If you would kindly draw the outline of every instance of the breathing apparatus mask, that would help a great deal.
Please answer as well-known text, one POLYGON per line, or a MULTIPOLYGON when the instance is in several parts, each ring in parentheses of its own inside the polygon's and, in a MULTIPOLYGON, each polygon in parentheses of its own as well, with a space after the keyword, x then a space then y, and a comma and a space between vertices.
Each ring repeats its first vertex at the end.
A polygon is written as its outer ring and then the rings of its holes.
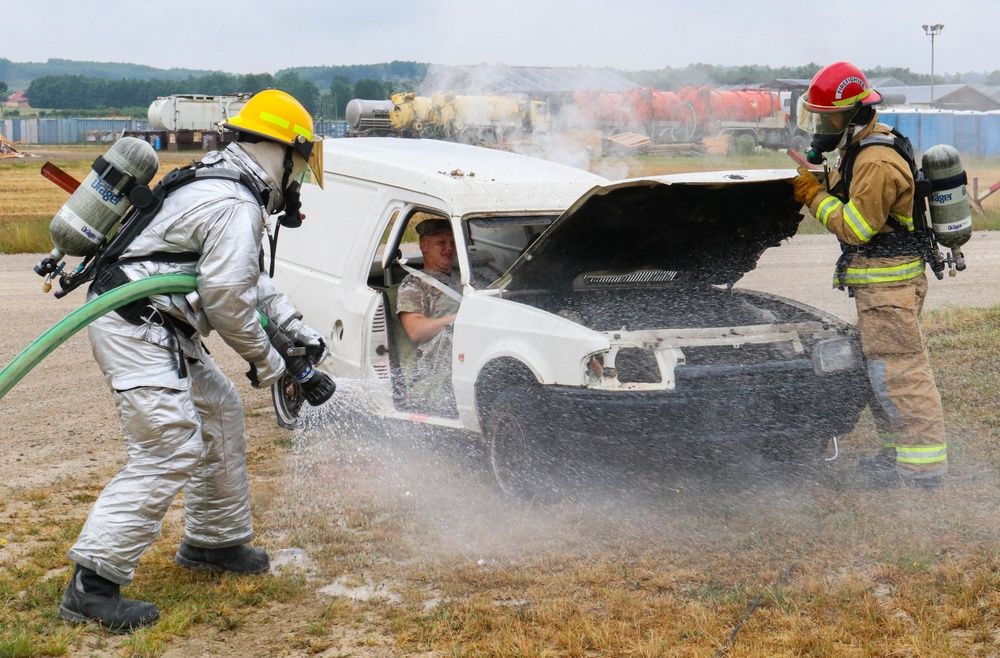
POLYGON ((863 105, 859 102, 837 111, 819 112, 807 109, 805 94, 798 100, 797 123, 799 128, 812 135, 809 149, 806 154, 807 162, 817 165, 824 163, 824 154, 845 146, 848 141, 848 134, 851 127, 866 126, 874 117, 874 107, 870 105, 863 105))
POLYGON ((260 138, 254 135, 241 135, 237 140, 243 150, 265 175, 264 182, 267 186, 261 193, 267 213, 271 215, 280 215, 278 221, 279 225, 295 228, 301 225, 301 202, 300 197, 302 185, 311 179, 309 163, 295 147, 260 138))

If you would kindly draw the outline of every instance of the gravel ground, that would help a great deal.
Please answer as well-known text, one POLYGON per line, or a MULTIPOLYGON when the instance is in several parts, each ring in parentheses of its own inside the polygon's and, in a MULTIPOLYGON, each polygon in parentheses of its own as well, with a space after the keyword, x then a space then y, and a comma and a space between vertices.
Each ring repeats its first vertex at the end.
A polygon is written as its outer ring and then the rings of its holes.
MULTIPOLYGON (((110 394, 92 357, 85 332, 79 333, 51 354, 0 401, 0 463, 4 464, 7 487, 36 488, 64 477, 113 464, 121 457, 119 446, 120 428, 110 394)), ((737 285, 783 295, 815 306, 852 321, 856 319, 853 302, 845 293, 830 287, 833 265, 839 252, 836 240, 827 235, 798 236, 764 254, 757 269, 749 274, 737 285)), ((0 342, 0 363, 6 364, 47 329, 83 302, 82 290, 60 300, 41 292, 41 280, 31 269, 43 256, 35 254, 0 255, 0 317, 4 318, 0 342)), ((955 277, 931 282, 926 308, 985 307, 1000 304, 1000 287, 994 279, 1000 268, 1000 232, 976 232, 965 247, 969 268, 955 277)), ((268 394, 251 389, 242 374, 245 368, 239 358, 214 336, 207 342, 215 358, 240 388, 247 409, 250 436, 273 437, 275 432, 268 394)))
MULTIPOLYGON (((29 510, 23 494, 75 482, 106 483, 124 459, 119 422, 107 387, 92 357, 84 330, 56 350, 0 400, 0 461, 6 474, 0 492, 0 508, 12 513, 29 510)), ((832 269, 840 249, 832 236, 809 235, 794 238, 765 254, 758 267, 738 285, 791 297, 853 321, 854 305, 846 293, 830 288, 832 269)), ((0 342, 0 364, 6 364, 52 325, 84 302, 82 290, 61 301, 41 292, 41 279, 31 270, 43 255, 0 255, 0 316, 4 319, 0 342)), ((1000 233, 979 232, 965 245, 970 269, 956 277, 931 283, 926 308, 985 307, 1000 304, 1000 288, 992 278, 1000 269, 1000 233)), ((262 477, 280 478, 284 468, 268 447, 289 434, 275 425, 268 393, 251 389, 243 374, 246 368, 239 357, 214 336, 206 342, 219 364, 238 386, 246 408, 248 446, 251 454, 259 455, 250 487, 262 488, 262 477)), ((254 655, 265 640, 272 641, 300 622, 304 611, 293 606, 273 606, 256 614, 241 632, 177 639, 166 656, 218 654, 224 641, 227 655, 254 655)), ((337 650, 322 655, 345 655, 344 650, 361 657, 399 655, 383 647, 361 648, 359 631, 346 630, 337 650)), ((89 640, 75 655, 109 658, 120 654, 117 641, 98 645, 89 640)), ((0 569, 16 565, 30 546, 7 545, 0 553, 0 569)), ((69 517, 69 508, 46 509, 47 518, 69 517)), ((179 504, 175 504, 170 513, 177 518, 179 504)), ((359 485, 360 495, 367 495, 371 492, 359 485)), ((464 519, 464 512, 446 518, 464 519)), ((67 569, 52 576, 65 577, 67 569)), ((319 599, 311 605, 326 605, 319 599)), ((403 477, 406 487, 414 486, 403 477)))

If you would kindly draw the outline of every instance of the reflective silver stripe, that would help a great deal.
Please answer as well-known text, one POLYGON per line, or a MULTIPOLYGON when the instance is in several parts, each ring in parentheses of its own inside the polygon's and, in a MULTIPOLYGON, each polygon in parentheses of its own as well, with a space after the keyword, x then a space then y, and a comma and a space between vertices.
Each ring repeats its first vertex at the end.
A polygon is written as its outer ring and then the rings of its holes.
POLYGON ((839 283, 845 285, 861 285, 873 283, 882 283, 908 280, 916 277, 923 273, 925 266, 922 257, 918 259, 896 266, 877 268, 856 268, 848 267, 839 283))
POLYGON ((934 464, 947 461, 947 453, 946 444, 939 444, 932 446, 896 446, 896 461, 900 464, 909 464, 913 465, 934 464))
POLYGON ((871 228, 852 200, 844 207, 844 216, 848 225, 858 238, 863 242, 867 242, 876 234, 875 230, 871 228))
POLYGON ((842 206, 842 203, 835 197, 829 196, 820 203, 817 209, 817 217, 826 228, 829 217, 837 208, 842 206))

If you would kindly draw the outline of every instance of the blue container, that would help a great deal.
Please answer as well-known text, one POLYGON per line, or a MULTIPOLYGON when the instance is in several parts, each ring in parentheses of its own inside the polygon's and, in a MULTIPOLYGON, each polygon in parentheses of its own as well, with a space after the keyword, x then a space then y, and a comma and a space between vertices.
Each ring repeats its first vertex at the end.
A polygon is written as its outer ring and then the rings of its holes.
POLYGON ((954 141, 953 145, 962 155, 980 155, 979 130, 981 112, 956 112, 954 118, 954 141))
POLYGON ((988 112, 980 115, 979 120, 979 138, 980 150, 979 155, 986 157, 991 157, 1000 156, 1000 112, 988 112))
POLYGON ((894 129, 897 125, 897 114, 894 112, 879 112, 879 122, 884 124, 894 129))
POLYGON ((920 135, 920 129, 921 115, 915 112, 901 112, 896 114, 896 129, 905 136, 909 138, 913 144, 915 150, 919 151, 922 150, 918 143, 920 135))
POLYGON ((38 119, 37 130, 37 144, 59 144, 59 128, 57 119, 38 119))
POLYGON ((915 150, 922 152, 927 150, 936 145, 943 144, 954 146, 954 112, 937 110, 920 114, 920 127, 918 139, 913 140, 915 150))

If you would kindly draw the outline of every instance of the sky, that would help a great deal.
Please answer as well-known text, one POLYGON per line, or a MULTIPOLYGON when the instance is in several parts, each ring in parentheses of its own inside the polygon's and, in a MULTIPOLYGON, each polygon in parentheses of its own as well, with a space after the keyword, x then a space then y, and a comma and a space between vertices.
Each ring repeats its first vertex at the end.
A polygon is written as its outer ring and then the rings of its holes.
POLYGON ((933 42, 935 73, 944 74, 1000 70, 1000 0, 704 0, 685 2, 674 0, 505 0, 497 3, 478 0, 297 0, 244 0, 218 3, 201 0, 174 0, 158 3, 115 0, 47 0, 43 3, 20 0, 5 0, 0 56, 14 62, 43 62, 51 58, 143 64, 159 68, 189 68, 241 73, 272 73, 289 67, 368 64, 400 60, 452 65, 501 64, 516 66, 591 66, 631 70, 682 68, 690 64, 794 66, 848 60, 862 68, 899 67, 930 74, 932 42, 921 26, 936 23, 946 26, 933 42))

